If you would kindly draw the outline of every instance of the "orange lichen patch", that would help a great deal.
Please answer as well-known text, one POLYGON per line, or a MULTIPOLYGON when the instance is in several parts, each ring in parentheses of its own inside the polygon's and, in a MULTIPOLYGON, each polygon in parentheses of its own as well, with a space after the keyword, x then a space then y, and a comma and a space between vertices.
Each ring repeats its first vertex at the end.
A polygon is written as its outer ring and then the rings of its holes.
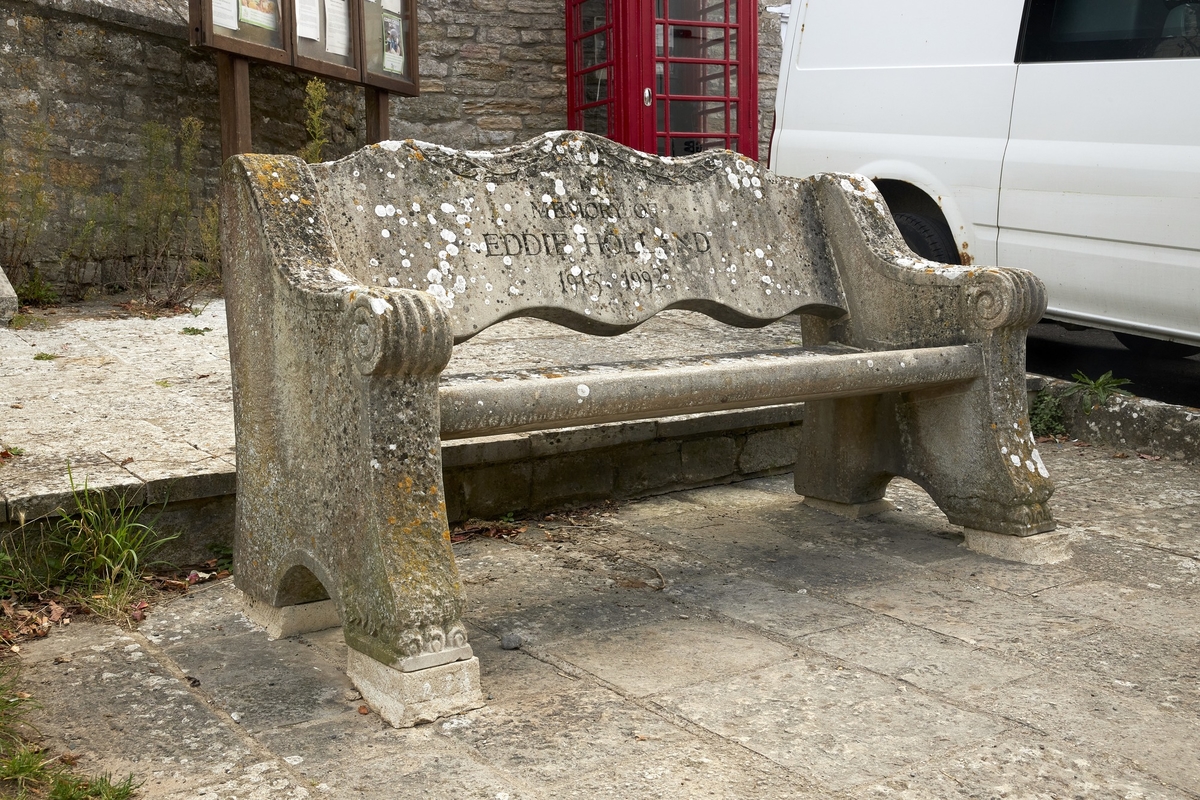
POLYGON ((411 493, 413 486, 413 481, 411 476, 405 476, 398 482, 397 487, 403 491, 409 493, 411 493))
POLYGON ((397 523, 397 519, 395 516, 392 516, 388 517, 388 522, 390 525, 394 525, 397 523))

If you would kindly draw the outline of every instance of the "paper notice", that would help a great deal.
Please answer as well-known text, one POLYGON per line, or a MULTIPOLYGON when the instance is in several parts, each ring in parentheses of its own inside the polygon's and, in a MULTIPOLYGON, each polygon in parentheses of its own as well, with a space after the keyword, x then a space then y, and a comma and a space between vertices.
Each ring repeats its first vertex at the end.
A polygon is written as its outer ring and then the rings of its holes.
POLYGON ((383 31, 383 67, 384 71, 405 74, 405 42, 401 18, 397 15, 382 11, 383 31))
POLYGON ((320 40, 320 5, 319 0, 295 0, 297 36, 304 39, 320 40))
POLYGON ((238 4, 237 0, 213 0, 212 7, 213 23, 215 27, 221 27, 234 30, 239 30, 238 15, 238 4))
POLYGON ((342 56, 348 56, 350 52, 348 0, 325 0, 326 32, 325 30, 326 52, 342 56))
POLYGON ((382 0, 382 7, 384 10, 392 12, 399 15, 403 14, 404 8, 404 0, 382 0))
POLYGON ((272 31, 278 29, 277 8, 276 0, 240 0, 239 9, 239 18, 241 22, 272 31))

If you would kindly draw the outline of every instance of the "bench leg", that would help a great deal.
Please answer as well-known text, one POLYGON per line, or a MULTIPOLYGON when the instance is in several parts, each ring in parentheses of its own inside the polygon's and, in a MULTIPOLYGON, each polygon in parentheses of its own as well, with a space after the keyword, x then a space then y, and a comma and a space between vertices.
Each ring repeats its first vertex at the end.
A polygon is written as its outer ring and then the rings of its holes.
POLYGON ((277 305, 263 301, 235 315, 234 364, 238 460, 237 514, 235 532, 235 582, 248 598, 248 613, 279 637, 330 625, 334 611, 350 651, 347 672, 368 703, 391 725, 405 726, 482 706, 478 670, 462 618, 463 597, 449 537, 441 471, 438 374, 451 353, 450 333, 432 300, 421 293, 396 293, 387 314, 378 313, 364 295, 342 307, 340 297, 329 302, 330 308, 280 307, 271 318, 254 317, 277 305))
MULTIPOLYGON (((1056 528, 1048 502, 1054 487, 1039 453, 1028 423, 1023 375, 1018 386, 982 378, 967 386, 907 393, 895 403, 901 449, 897 473, 922 485, 947 515, 949 521, 979 534, 973 539, 968 535, 968 547, 1021 561, 1020 548, 1042 547, 1046 537, 1000 547, 993 533, 1029 538, 1056 528)), ((1044 556, 1030 555, 1033 563, 1044 556)))
MULTIPOLYGON (((822 506, 822 502, 862 507, 879 502, 892 475, 907 477, 923 487, 953 523, 971 530, 968 547, 1022 561, 1017 542, 1002 548, 986 533, 1028 537, 1055 529, 1048 502, 1054 487, 1037 451, 1025 411, 1024 386, 1011 387, 981 379, 971 384, 878 396, 807 402, 795 475, 796 491, 822 506)), ((1031 555, 1030 559, 1058 560, 1055 556, 1031 555)))
POLYGON ((896 469, 889 445, 894 437, 880 434, 894 428, 878 395, 831 400, 806 401, 804 422, 801 428, 801 440, 794 475, 796 492, 805 496, 806 503, 823 510, 854 518, 890 510, 891 504, 884 499, 884 492, 896 469))

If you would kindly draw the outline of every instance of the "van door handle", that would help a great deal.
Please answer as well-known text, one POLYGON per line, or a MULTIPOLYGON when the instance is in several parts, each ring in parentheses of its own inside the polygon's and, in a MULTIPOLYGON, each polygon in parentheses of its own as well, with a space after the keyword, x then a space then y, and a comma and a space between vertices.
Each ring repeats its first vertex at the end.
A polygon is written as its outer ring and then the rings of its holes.
POLYGON ((643 94, 643 100, 644 106, 649 107, 652 105, 652 92, 650 88, 645 88, 643 94))

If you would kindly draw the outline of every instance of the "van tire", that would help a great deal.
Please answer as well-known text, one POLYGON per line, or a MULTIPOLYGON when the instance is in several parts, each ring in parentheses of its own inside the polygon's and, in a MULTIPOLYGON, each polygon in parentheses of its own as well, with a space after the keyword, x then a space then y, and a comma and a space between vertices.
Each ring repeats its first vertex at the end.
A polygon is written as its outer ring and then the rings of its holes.
POLYGON ((943 220, 932 218, 923 214, 909 211, 901 211, 893 215, 896 225, 909 248, 918 255, 926 259, 940 263, 957 264, 962 263, 949 228, 943 220))
POLYGON ((1114 334, 1118 340, 1125 348, 1138 355, 1148 357, 1168 359, 1181 359, 1200 353, 1200 347, 1183 343, 1163 340, 1132 334, 1115 332, 1114 334))

